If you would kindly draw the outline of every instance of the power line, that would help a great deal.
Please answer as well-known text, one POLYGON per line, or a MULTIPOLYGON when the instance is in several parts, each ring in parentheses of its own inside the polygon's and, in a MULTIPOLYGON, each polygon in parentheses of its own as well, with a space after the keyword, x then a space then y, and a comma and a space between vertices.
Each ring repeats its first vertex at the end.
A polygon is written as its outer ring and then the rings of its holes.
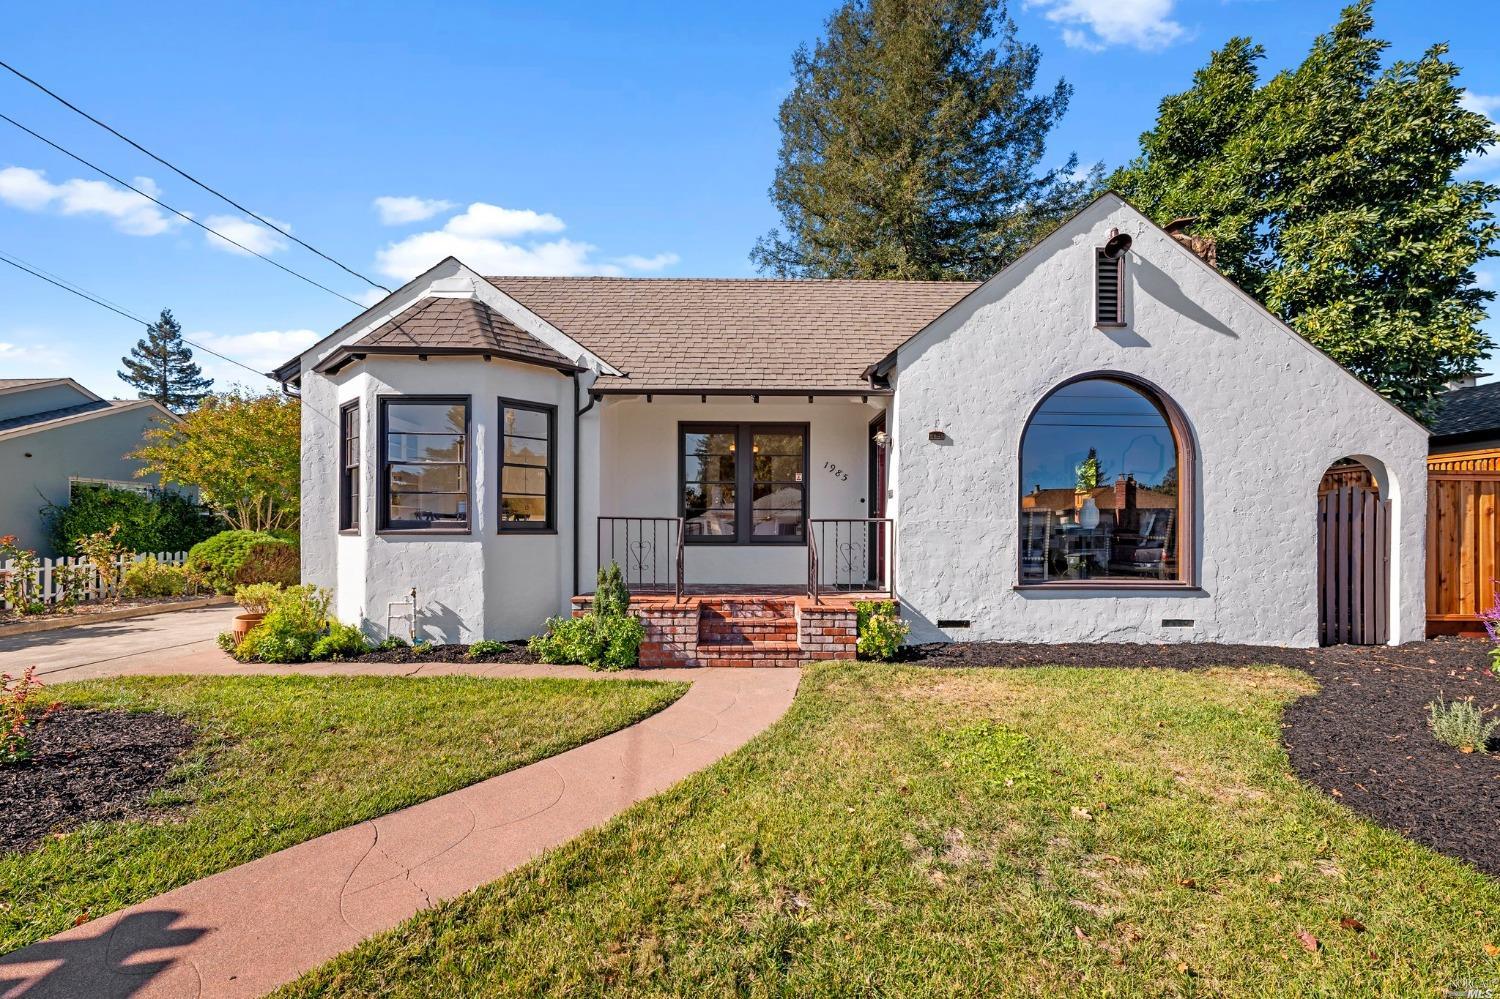
MULTIPOLYGON (((0 112, 0 119, 109 179, 211 234, 301 280, 333 295, 363 310, 366 306, 357 301, 290 268, 216 230, 188 214, 169 205, 147 192, 135 186, 0 112)), ((291 237, 288 232, 272 225, 272 230, 291 237)))
MULTIPOLYGON (((197 186, 234 207, 257 221, 273 228, 279 228, 271 222, 181 169, 72 103, 7 63, 0 61, 0 66, 90 121, 197 186)), ((372 280, 288 232, 287 237, 316 255, 375 288, 390 293, 390 289, 372 280)))
MULTIPOLYGON (((149 328, 155 324, 123 309, 110 304, 101 298, 84 290, 70 282, 56 276, 51 276, 23 263, 0 250, 0 261, 132 321, 149 328)), ((258 376, 275 381, 271 376, 237 360, 187 338, 183 337, 184 342, 195 348, 248 371, 258 376)))

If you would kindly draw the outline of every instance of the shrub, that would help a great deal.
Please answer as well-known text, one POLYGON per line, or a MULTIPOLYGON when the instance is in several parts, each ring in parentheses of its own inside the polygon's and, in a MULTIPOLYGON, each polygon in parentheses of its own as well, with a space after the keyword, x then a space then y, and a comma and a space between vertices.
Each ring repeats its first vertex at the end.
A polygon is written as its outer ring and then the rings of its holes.
POLYGON ((898 606, 892 601, 857 601, 855 605, 857 617, 857 653, 861 658, 869 660, 892 661, 898 656, 905 639, 909 632, 909 626, 900 616, 898 606))
POLYGON ((186 570, 180 567, 158 561, 154 556, 148 556, 125 569, 121 590, 126 597, 144 598, 177 596, 188 592, 189 580, 186 570))
POLYGON ((42 508, 52 549, 59 552, 74 552, 79 539, 115 526, 119 528, 118 541, 131 551, 170 552, 185 550, 220 531, 224 523, 206 507, 174 491, 154 491, 150 494, 92 484, 74 485, 68 504, 64 505, 49 503, 42 508))
POLYGON ((222 532, 196 545, 188 552, 187 567, 189 571, 202 579, 217 592, 224 594, 233 593, 236 585, 259 582, 281 582, 285 585, 296 585, 296 576, 288 580, 266 576, 262 578, 249 578, 241 571, 254 552, 259 562, 274 561, 274 557, 259 550, 266 547, 280 546, 295 552, 295 546, 263 532, 233 530, 222 532))
POLYGON ((300 581, 300 552, 294 545, 276 538, 274 543, 260 543, 252 546, 240 568, 234 573, 234 581, 238 584, 273 583, 283 586, 296 586, 300 581))
POLYGON ((410 643, 406 640, 396 635, 389 635, 376 646, 377 651, 387 652, 410 647, 410 643))
POLYGON ((1489 654, 1490 658, 1490 666, 1491 672, 1497 676, 1500 676, 1500 645, 1490 650, 1489 654))
POLYGON ((547 622, 547 634, 532 636, 527 646, 545 664, 583 664, 591 669, 612 671, 636 666, 639 660, 639 647, 645 636, 644 625, 634 616, 604 616, 591 613, 581 617, 553 618, 547 622))
POLYGON ((466 652, 466 658, 475 659, 491 655, 498 655, 508 650, 505 643, 493 640, 482 640, 472 644, 466 652))
POLYGON ((622 617, 627 614, 630 602, 630 594, 624 582, 618 564, 612 561, 609 566, 599 570, 596 579, 596 588, 592 610, 594 614, 603 617, 622 617))
POLYGON ((255 583, 236 587, 233 599, 249 614, 265 614, 282 594, 283 588, 273 583, 255 583))
POLYGON ((249 632, 233 653, 239 661, 257 661, 271 663, 289 663, 304 662, 311 658, 314 645, 327 629, 330 594, 318 586, 308 585, 287 588, 274 599, 263 621, 249 632))
POLYGON ((314 661, 349 659, 356 658, 370 651, 370 645, 359 627, 338 622, 332 622, 329 627, 329 632, 314 643, 311 650, 311 657, 314 661))
POLYGON ((121 562, 133 554, 117 540, 119 529, 117 524, 107 529, 84 536, 76 542, 77 551, 98 574, 102 597, 111 598, 118 597, 122 572, 121 562))
POLYGON ((1444 703, 1441 699, 1428 704, 1429 726, 1437 739, 1464 752, 1488 752, 1489 742, 1500 724, 1500 718, 1485 722, 1484 713, 1470 701, 1455 701, 1444 703))
POLYGON ((0 763, 14 763, 23 761, 31 757, 30 734, 60 707, 60 703, 51 703, 37 716, 28 716, 28 709, 36 694, 42 690, 43 684, 35 679, 35 665, 27 668, 19 678, 0 672, 0 763))
POLYGON ((0 563, 11 562, 13 567, 0 573, 0 597, 8 604, 11 611, 21 615, 39 613, 45 609, 45 605, 38 595, 39 577, 37 573, 40 564, 35 551, 18 547, 15 535, 0 536, 0 563))

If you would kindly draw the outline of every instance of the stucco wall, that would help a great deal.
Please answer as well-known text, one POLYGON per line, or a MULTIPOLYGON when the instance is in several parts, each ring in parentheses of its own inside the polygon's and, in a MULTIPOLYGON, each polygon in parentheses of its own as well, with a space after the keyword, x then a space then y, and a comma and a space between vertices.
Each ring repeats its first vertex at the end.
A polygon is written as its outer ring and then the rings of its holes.
POLYGON ((1238 291, 1119 200, 1108 196, 936 322, 897 354, 893 485, 899 528, 899 585, 915 641, 949 638, 1027 641, 1217 641, 1309 646, 1317 643, 1315 487, 1330 463, 1346 455, 1369 455, 1385 467, 1384 494, 1394 498, 1391 578, 1393 641, 1415 640, 1423 635, 1426 432, 1269 317, 1238 291), (1156 384, 1179 405, 1191 426, 1199 458, 1197 494, 1198 590, 1191 592, 1018 590, 1018 452, 1026 416, 1049 391, 1071 376, 1098 370, 1129 372, 1156 384), (1093 253, 1113 226, 1134 237, 1127 263, 1126 329, 1096 329, 1091 318, 1093 253), (968 619, 972 627, 943 633, 937 619, 968 619), (1193 620, 1190 628, 1163 627, 1166 618, 1193 620), (930 443, 928 430, 941 428, 949 439, 930 443))
MULTIPOLYGON (((650 403, 639 397, 606 400, 601 403, 600 515, 676 517, 679 511, 678 427, 680 423, 736 422, 808 424, 808 514, 814 518, 861 518, 868 515, 867 453, 868 425, 881 411, 883 397, 818 399, 765 397, 758 403, 710 396, 707 403, 693 397, 656 396, 650 403)), ((808 553, 803 545, 687 545, 685 578, 689 584, 785 585, 806 583, 808 553)), ((597 528, 587 520, 585 534, 592 535, 597 528)), ((592 591, 591 579, 584 588, 592 591)))
POLYGON ((52 552, 46 540, 44 523, 40 511, 47 501, 65 505, 69 500, 69 476, 143 482, 156 485, 156 478, 133 479, 139 464, 123 456, 144 444, 143 435, 160 413, 151 407, 141 407, 0 441, 0 534, 15 534, 21 547, 37 549, 42 555, 69 554, 52 552))
POLYGON ((474 358, 420 360, 393 356, 352 365, 332 378, 309 373, 303 380, 303 579, 334 590, 336 615, 345 622, 363 624, 372 636, 384 637, 391 602, 405 602, 412 587, 418 590, 418 633, 431 640, 472 642, 481 638, 504 639, 524 637, 537 631, 546 617, 563 612, 572 593, 571 526, 573 380, 552 370, 496 360, 486 363, 474 358), (426 535, 377 532, 378 400, 381 395, 470 395, 470 443, 471 533, 467 535, 426 535), (530 536, 499 533, 497 526, 498 501, 499 397, 544 403, 558 407, 556 449, 557 533, 530 536), (362 446, 361 529, 357 535, 341 535, 337 529, 338 408, 354 398, 361 402, 362 446))

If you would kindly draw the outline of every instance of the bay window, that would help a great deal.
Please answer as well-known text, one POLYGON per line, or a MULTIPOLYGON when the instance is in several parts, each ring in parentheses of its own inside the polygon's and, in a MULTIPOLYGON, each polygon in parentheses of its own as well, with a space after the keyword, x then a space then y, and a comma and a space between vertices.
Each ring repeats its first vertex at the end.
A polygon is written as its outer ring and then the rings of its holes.
POLYGON ((391 532, 404 531, 466 533, 470 526, 469 459, 469 397, 419 397, 382 398, 380 414, 381 457, 380 530, 391 532))
POLYGON ((555 530, 555 495, 554 488, 556 407, 542 404, 500 399, 500 517, 498 528, 501 532, 549 532, 555 530))

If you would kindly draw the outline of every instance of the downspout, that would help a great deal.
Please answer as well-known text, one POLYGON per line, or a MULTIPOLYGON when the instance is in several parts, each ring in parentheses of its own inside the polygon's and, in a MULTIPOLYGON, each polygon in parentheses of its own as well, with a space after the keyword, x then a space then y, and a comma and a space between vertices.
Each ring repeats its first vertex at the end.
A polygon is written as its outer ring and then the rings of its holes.
POLYGON ((595 406, 597 398, 590 392, 588 405, 579 410, 580 379, 583 372, 575 372, 573 376, 573 407, 575 411, 575 418, 573 438, 573 464, 572 487, 573 583, 571 595, 579 595, 580 571, 580 516, 581 496, 580 477, 581 455, 581 418, 595 406))

